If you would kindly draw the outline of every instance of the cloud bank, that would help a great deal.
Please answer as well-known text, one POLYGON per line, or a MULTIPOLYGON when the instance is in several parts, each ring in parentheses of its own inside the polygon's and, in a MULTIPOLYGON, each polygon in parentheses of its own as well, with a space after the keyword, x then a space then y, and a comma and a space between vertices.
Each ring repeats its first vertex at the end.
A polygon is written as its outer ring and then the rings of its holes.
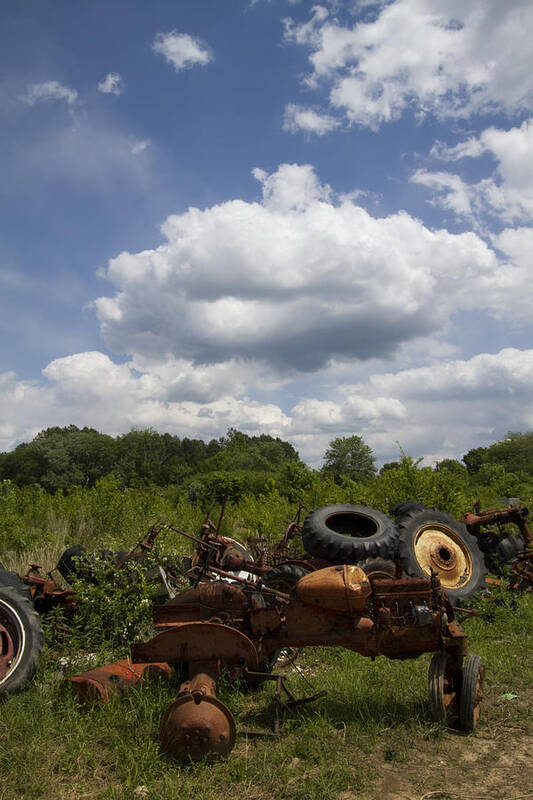
POLYGON ((331 359, 366 359, 390 357, 401 343, 438 331, 459 314, 481 306, 496 317, 500 314, 502 290, 514 304, 515 319, 529 317, 526 267, 499 256, 475 233, 452 234, 445 230, 433 231, 403 211, 378 219, 350 200, 333 201, 329 187, 321 185, 311 166, 284 164, 273 175, 254 170, 262 186, 263 202, 230 201, 203 210, 191 208, 183 214, 170 216, 161 227, 166 241, 156 249, 133 253, 124 252, 110 261, 105 276, 116 288, 114 295, 97 298, 95 305, 105 342, 114 352, 139 354, 148 359, 185 358, 197 364, 215 364, 234 358, 265 363, 275 370, 307 372, 325 367, 331 359))
POLYGON ((398 0, 390 3, 371 4, 366 15, 353 25, 343 24, 323 5, 314 6, 309 21, 300 24, 290 19, 285 20, 285 41, 307 48, 311 70, 305 78, 306 88, 327 90, 330 110, 335 111, 349 124, 357 124, 375 129, 412 109, 419 116, 433 115, 438 118, 464 118, 497 110, 511 113, 530 107, 533 96, 533 79, 530 67, 530 44, 533 34, 533 9, 527 0, 471 0, 467 3, 457 0, 398 0))
POLYGON ((496 318, 513 308, 513 324, 524 329, 530 324, 529 287, 533 228, 505 228, 488 242, 472 232, 457 234, 431 229, 405 212, 375 218, 348 197, 337 198, 308 165, 283 164, 273 173, 253 170, 261 188, 261 202, 234 200, 168 217, 161 228, 165 240, 158 248, 113 257, 103 275, 115 289, 94 302, 103 335, 110 350, 128 355, 127 363, 116 363, 102 352, 79 353, 50 362, 39 381, 20 381, 12 372, 0 376, 0 402, 5 410, 0 436, 0 448, 5 449, 53 424, 91 425, 116 435, 135 426, 152 426, 184 436, 217 437, 231 425, 249 433, 268 432, 291 440, 305 459, 317 465, 331 438, 356 432, 364 437, 383 461, 396 459, 396 439, 409 452, 432 459, 461 456, 467 449, 505 435, 506 430, 533 427, 533 349, 509 348, 468 358, 452 357, 445 335, 481 308, 496 318), (392 373, 398 353, 404 358, 404 367, 392 373))

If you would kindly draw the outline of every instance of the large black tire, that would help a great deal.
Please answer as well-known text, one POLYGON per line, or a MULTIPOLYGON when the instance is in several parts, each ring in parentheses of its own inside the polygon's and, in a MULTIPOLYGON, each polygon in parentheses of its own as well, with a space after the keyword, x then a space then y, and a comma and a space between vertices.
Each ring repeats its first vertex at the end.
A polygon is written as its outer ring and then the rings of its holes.
POLYGON ((429 577, 432 570, 436 572, 451 603, 456 605, 485 588, 485 579, 486 571, 483 554, 479 548, 475 537, 468 533, 466 526, 450 514, 429 508, 410 510, 397 520, 399 535, 399 554, 404 571, 407 575, 417 577, 429 577))
POLYGON ((38 614, 35 610, 28 590, 16 574, 1 570, 0 575, 0 694, 14 693, 22 688, 36 672, 43 643, 43 634, 38 614))
POLYGON ((459 695, 459 680, 454 673, 452 660, 446 652, 435 652, 432 657, 428 673, 428 685, 429 697, 432 719, 439 722, 444 722, 450 712, 457 712, 459 695))
POLYGON ((357 564, 365 559, 373 557, 394 558, 398 533, 392 520, 384 514, 372 508, 347 504, 337 504, 321 507, 309 513, 303 524, 302 539, 306 551, 315 557, 325 559, 335 564, 357 564))
POLYGON ((115 551, 103 549, 91 554, 82 545, 76 544, 68 548, 61 556, 57 564, 56 568, 66 581, 70 582, 74 579, 84 579, 90 582, 94 582, 94 570, 96 566, 108 565, 111 567, 122 562, 128 551, 115 551))
POLYGON ((421 510, 426 508, 424 505, 418 502, 410 501, 399 503, 390 508, 389 513, 393 517, 397 518, 411 511, 416 511, 421 510))
POLYGON ((85 548, 76 543, 63 552, 58 561, 56 568, 64 579, 68 582, 74 578, 78 578, 82 576, 83 572, 83 563, 87 552, 85 548))

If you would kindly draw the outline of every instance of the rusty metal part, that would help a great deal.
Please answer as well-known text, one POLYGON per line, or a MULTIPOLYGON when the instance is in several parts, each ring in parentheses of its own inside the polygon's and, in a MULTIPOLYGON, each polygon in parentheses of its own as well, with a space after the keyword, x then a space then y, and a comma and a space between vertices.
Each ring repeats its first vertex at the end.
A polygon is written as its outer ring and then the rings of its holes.
POLYGON ((235 743, 236 727, 231 711, 215 696, 216 678, 219 671, 215 662, 197 662, 190 665, 189 680, 182 684, 177 699, 167 707, 161 720, 159 735, 162 750, 178 759, 190 759, 195 761, 229 755, 235 743))
POLYGON ((516 506, 508 506, 502 510, 496 509, 492 509, 475 514, 471 513, 466 513, 461 517, 461 521, 465 523, 469 532, 475 535, 479 535, 481 528, 487 528, 495 524, 500 530, 503 525, 510 523, 517 526, 526 545, 533 545, 533 535, 529 528, 527 520, 529 513, 527 506, 518 505, 516 506))
POLYGON ((191 623, 178 623, 157 635, 147 643, 137 643, 132 646, 132 661, 136 663, 165 661, 169 663, 188 663, 207 660, 215 660, 228 665, 258 669, 258 654, 253 642, 242 632, 232 627, 210 622, 193 622, 191 623))
POLYGON ((524 591, 533 592, 533 535, 528 524, 529 509, 524 505, 509 506, 502 509, 492 509, 475 513, 465 513, 461 519, 473 535, 478 536, 482 534, 493 538, 497 541, 497 537, 504 534, 504 525, 509 524, 515 525, 518 529, 525 548, 523 552, 519 552, 509 565, 510 569, 509 586, 510 591, 524 591))
POLYGON ((509 587, 511 590, 533 592, 533 547, 522 553, 520 553, 512 563, 511 566, 509 581, 509 587))
POLYGON ((108 702, 112 694, 119 692, 125 692, 146 680, 161 677, 171 679, 171 669, 166 662, 148 663, 134 663, 129 659, 125 659, 106 666, 94 669, 73 677, 71 681, 73 689, 80 704, 86 706, 99 702, 108 702))
POLYGON ((326 568, 313 572, 301 578, 296 587, 297 596, 305 603, 312 605, 318 605, 323 608, 335 611, 360 612, 364 610, 367 600, 372 592, 370 581, 362 569, 353 565, 340 565, 326 568))
MULTIPOLYGON (((12 631, 10 628, 3 624, 0 617, 0 681, 3 681, 12 669, 16 654, 16 645, 13 638, 12 631)), ((0 606, 0 616, 2 610, 0 606)))
MULTIPOLYGON (((396 659, 415 657, 425 652, 441 652, 443 668, 433 676, 434 704, 449 708, 460 680, 462 661, 466 652, 467 639, 454 617, 436 572, 429 578, 392 578, 370 582, 364 572, 354 565, 339 565, 317 570, 300 579, 293 594, 263 592, 261 585, 244 580, 233 584, 204 583, 183 592, 156 612, 156 624, 165 629, 148 642, 133 645, 132 662, 188 663, 190 679, 182 685, 178 698, 167 708, 161 723, 160 733, 162 749, 175 756, 196 759, 229 754, 234 743, 235 728, 231 712, 215 697, 215 681, 223 668, 232 676, 253 676, 274 651, 290 647, 314 646, 341 646, 372 658, 381 655, 396 659)), ((278 731, 281 709, 297 702, 293 696, 283 705, 280 699, 284 681, 273 675, 277 682, 274 732, 278 731)))
POLYGON ((45 577, 40 573, 41 568, 39 565, 31 564, 29 569, 22 579, 28 588, 33 602, 37 610, 42 611, 48 610, 58 603, 69 606, 75 605, 75 593, 73 590, 60 587, 53 578, 51 572, 45 577))

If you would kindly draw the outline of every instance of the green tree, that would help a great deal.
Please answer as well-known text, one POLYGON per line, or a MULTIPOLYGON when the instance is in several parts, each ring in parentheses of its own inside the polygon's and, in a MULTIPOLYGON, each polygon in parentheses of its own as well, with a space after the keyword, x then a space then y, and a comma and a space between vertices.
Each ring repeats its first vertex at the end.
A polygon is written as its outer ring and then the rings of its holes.
POLYGON ((401 462, 397 461, 392 461, 394 462, 387 462, 383 464, 379 472, 380 476, 384 474, 386 472, 390 470, 396 470, 400 468, 401 466, 401 462))
POLYGON ((1 465, 1 477, 10 479, 20 486, 36 482, 51 492, 77 485, 85 487, 92 487, 98 479, 111 472, 116 462, 116 444, 114 439, 91 428, 78 429, 74 424, 64 427, 54 427, 41 431, 32 442, 21 444, 10 453, 4 454, 1 465))
POLYGON ((364 482, 372 479, 376 473, 375 458, 371 449, 358 434, 347 437, 338 437, 330 442, 329 446, 325 453, 322 473, 332 473, 336 482, 340 483, 344 476, 356 481, 364 482))
POLYGON ((482 465, 486 459, 487 448, 480 447, 478 448, 473 448, 464 455, 462 459, 467 469, 469 474, 473 475, 481 469, 482 465))
POLYGON ((435 471, 440 472, 452 472, 462 474, 466 474, 467 468, 456 459, 448 458, 436 463, 435 467, 435 471))
POLYGON ((508 432, 506 438, 493 444, 487 448, 485 463, 502 465, 508 472, 524 472, 533 476, 533 430, 525 433, 515 432, 508 432))

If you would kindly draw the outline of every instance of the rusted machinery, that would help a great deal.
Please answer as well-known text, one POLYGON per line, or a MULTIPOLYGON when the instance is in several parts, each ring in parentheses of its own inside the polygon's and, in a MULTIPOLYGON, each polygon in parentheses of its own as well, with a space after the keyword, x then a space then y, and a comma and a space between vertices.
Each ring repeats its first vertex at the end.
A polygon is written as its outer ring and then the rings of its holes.
POLYGON ((528 522, 529 511, 527 507, 522 505, 509 505, 503 509, 492 509, 484 511, 476 509, 476 513, 465 513, 460 520, 465 523, 469 532, 476 536, 480 547, 487 554, 493 553, 500 562, 509 567, 509 586, 510 590, 533 591, 533 535, 530 530, 528 522), (505 527, 508 523, 518 527, 518 535, 514 536, 508 534, 505 527))
MULTIPOLYGON (((280 650, 291 647, 318 646, 340 646, 372 658, 382 655, 394 659, 415 658, 425 652, 434 652, 429 675, 430 702, 434 719, 444 719, 448 712, 456 712, 462 729, 473 730, 478 719, 484 673, 484 668, 478 656, 467 655, 467 638, 453 618, 453 610, 441 588, 438 578, 370 579, 359 566, 339 565, 320 569, 305 575, 286 592, 268 585, 268 572, 264 580, 204 581, 184 591, 155 611, 155 625, 161 631, 148 642, 134 644, 130 660, 135 664, 159 664, 186 665, 189 678, 181 685, 177 699, 167 707, 160 724, 161 749, 175 757, 196 760, 228 755, 234 746, 237 730, 231 711, 216 697, 216 681, 223 671, 229 678, 260 681, 272 677, 268 672, 280 650)), ((95 675, 87 673, 76 678, 78 692, 85 691, 84 685, 95 675)))

